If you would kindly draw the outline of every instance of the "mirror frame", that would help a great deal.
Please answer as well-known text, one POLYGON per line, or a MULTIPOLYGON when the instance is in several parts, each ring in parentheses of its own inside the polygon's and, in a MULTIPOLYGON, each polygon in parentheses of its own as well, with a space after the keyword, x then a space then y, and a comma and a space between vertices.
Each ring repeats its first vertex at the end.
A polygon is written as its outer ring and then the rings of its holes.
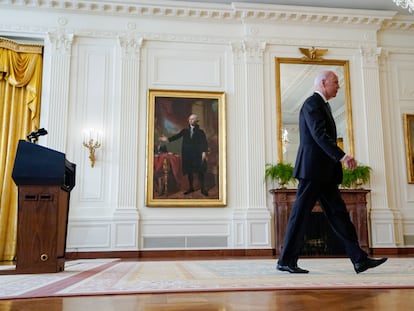
POLYGON ((344 81, 344 92, 346 107, 347 137, 347 150, 344 150, 347 154, 354 155, 354 145, 353 128, 352 115, 351 92, 349 73, 349 61, 345 60, 323 59, 322 58, 314 59, 304 57, 302 58, 297 58, 275 57, 275 70, 276 92, 276 135, 278 151, 278 162, 283 162, 282 128, 282 105, 281 98, 280 69, 280 64, 293 64, 314 65, 337 66, 343 67, 344 81))

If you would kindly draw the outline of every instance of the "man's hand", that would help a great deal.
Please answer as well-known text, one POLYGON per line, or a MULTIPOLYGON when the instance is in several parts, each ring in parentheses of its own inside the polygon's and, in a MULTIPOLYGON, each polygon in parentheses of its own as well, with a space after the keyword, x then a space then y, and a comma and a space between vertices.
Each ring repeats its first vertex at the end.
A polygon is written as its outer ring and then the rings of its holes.
POLYGON ((159 141, 166 142, 168 142, 168 138, 164 135, 162 135, 159 137, 159 141))
POLYGON ((343 160, 344 165, 345 163, 345 167, 352 170, 356 168, 357 164, 355 159, 352 156, 346 155, 344 159, 343 160))

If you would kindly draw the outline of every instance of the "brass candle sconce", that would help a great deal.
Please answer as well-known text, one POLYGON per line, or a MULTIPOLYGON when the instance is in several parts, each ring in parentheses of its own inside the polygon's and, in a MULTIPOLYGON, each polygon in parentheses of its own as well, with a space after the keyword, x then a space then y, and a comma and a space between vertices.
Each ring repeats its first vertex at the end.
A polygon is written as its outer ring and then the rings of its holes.
POLYGON ((100 148, 101 146, 101 138, 102 136, 100 132, 96 131, 93 129, 88 129, 90 130, 85 130, 83 131, 84 135, 83 140, 83 146, 85 146, 89 151, 89 157, 92 169, 94 167, 96 159, 95 153, 96 149, 100 148))

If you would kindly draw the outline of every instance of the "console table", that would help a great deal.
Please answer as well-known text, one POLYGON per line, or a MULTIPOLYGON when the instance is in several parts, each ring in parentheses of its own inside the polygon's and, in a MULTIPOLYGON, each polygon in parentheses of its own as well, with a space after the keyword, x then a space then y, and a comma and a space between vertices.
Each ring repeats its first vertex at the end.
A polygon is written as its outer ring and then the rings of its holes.
MULTIPOLYGON (((344 200, 351 219, 356 229, 360 245, 362 249, 369 253, 368 227, 367 222, 367 204, 366 197, 370 190, 364 189, 342 189, 340 190, 343 200, 344 200)), ((297 189, 272 189, 268 191, 273 195, 274 219, 274 232, 275 248, 276 254, 280 254, 281 249, 291 209, 295 200, 297 189)), ((312 211, 314 213, 321 213, 322 211, 318 203, 317 203, 312 211)))

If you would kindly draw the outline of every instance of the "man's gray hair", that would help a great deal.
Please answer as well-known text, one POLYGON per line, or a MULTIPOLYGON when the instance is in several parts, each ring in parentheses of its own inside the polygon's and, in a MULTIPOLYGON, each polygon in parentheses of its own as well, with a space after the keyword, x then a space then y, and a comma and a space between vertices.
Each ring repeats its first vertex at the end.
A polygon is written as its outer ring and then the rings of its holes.
POLYGON ((324 70, 320 72, 319 72, 317 76, 315 77, 314 84, 315 87, 319 86, 323 80, 325 80, 332 74, 334 74, 335 73, 331 70, 324 70))
POLYGON ((191 114, 188 119, 193 118, 197 121, 199 121, 199 118, 197 114, 191 114))

